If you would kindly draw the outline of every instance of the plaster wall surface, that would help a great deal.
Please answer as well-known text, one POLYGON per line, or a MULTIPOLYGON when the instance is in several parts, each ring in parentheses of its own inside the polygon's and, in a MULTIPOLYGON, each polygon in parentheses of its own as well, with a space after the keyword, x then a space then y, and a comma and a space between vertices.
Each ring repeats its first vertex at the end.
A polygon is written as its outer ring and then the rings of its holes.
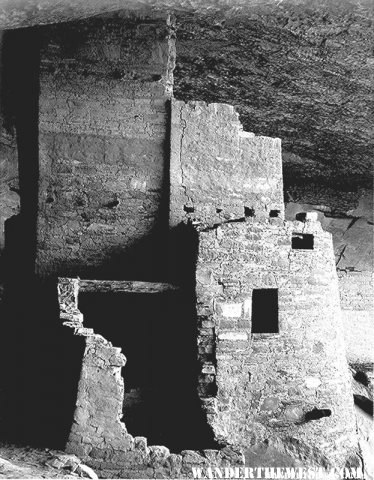
POLYGON ((174 44, 164 20, 127 20, 120 15, 42 29, 39 132, 40 170, 37 267, 40 274, 97 275, 109 272, 112 277, 126 271, 134 278, 136 274, 144 279, 152 275, 152 259, 156 250, 160 257, 160 234, 167 226, 167 208, 162 210, 165 169, 165 144, 167 132, 168 100, 171 93, 174 52, 174 44), (130 249, 134 260, 136 248, 142 251, 142 260, 131 270, 129 257, 125 258, 130 249))

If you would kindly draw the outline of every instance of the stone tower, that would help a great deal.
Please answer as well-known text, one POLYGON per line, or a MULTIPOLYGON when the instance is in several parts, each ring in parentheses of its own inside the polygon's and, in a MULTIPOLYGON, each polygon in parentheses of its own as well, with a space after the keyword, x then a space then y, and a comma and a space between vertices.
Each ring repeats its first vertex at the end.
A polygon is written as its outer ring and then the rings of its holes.
POLYGON ((199 333, 198 338, 200 364, 199 391, 209 422, 218 438, 223 442, 242 446, 257 445, 262 442, 282 443, 287 452, 297 447, 307 458, 312 450, 315 455, 341 466, 354 449, 356 441, 353 401, 343 339, 337 277, 331 235, 323 231, 315 214, 299 214, 294 222, 285 222, 282 183, 281 144, 278 139, 257 136, 242 131, 237 115, 230 105, 173 102, 172 124, 171 189, 171 222, 190 221, 200 230, 196 276, 196 297, 199 333))

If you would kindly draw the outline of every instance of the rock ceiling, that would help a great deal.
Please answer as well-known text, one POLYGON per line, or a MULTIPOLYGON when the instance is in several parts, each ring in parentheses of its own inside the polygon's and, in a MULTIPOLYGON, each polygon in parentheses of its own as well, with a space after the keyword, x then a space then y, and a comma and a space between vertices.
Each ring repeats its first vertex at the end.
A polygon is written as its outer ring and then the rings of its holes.
POLYGON ((171 11, 175 13, 178 42, 178 59, 175 74, 175 94, 178 98, 230 103, 236 105, 245 129, 259 134, 282 137, 284 154, 284 169, 286 185, 317 183, 352 191, 360 187, 372 186, 374 53, 373 48, 373 2, 353 0, 313 1, 299 0, 271 1, 247 0, 90 0, 0 0, 0 27, 7 29, 76 19, 120 9, 146 13, 171 11))

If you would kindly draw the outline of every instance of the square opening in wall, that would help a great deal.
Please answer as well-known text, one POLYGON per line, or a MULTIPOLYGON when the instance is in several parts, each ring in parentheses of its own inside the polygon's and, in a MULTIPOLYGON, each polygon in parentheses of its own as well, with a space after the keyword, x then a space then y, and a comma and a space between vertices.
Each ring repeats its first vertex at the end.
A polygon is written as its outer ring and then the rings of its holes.
POLYGON ((245 207, 244 208, 244 213, 245 217, 255 217, 255 210, 253 208, 245 207))
POLYGON ((305 234, 293 233, 292 236, 292 249, 297 249, 312 250, 314 247, 314 235, 312 234, 305 234))
POLYGON ((280 210, 270 210, 269 217, 272 218, 278 218, 280 215, 280 210))
POLYGON ((279 333, 278 304, 278 289, 268 288, 270 289, 254 289, 252 295, 252 333, 279 333))

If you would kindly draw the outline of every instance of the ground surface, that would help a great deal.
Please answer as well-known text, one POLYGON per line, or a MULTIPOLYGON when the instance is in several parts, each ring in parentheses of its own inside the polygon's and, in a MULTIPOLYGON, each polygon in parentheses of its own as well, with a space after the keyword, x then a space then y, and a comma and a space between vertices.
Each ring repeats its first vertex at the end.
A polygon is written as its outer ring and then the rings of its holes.
POLYGON ((0 478, 11 478, 15 479, 26 478, 79 478, 83 476, 87 476, 78 466, 79 460, 75 457, 71 455, 67 455, 62 452, 46 449, 38 449, 30 447, 22 447, 9 444, 0 444, 0 478), (80 473, 73 473, 72 470, 78 471, 80 473))

